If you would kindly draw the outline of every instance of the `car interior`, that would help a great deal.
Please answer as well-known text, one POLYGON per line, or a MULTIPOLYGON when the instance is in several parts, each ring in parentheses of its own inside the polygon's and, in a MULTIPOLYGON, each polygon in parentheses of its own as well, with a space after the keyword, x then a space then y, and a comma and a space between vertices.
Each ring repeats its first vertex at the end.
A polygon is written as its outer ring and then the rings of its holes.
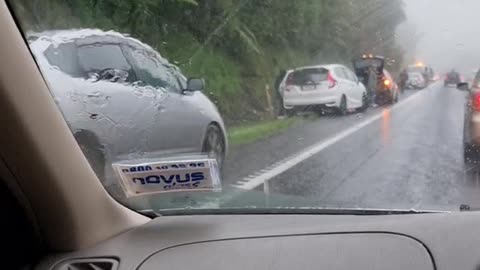
POLYGON ((321 269, 480 269, 480 213, 467 211, 455 213, 416 213, 387 215, 323 214, 302 213, 292 214, 242 214, 145 216, 125 207, 111 197, 102 186, 74 138, 56 105, 9 8, 4 1, 0 1, 0 60, 0 121, 4 127, 0 137, 0 204, 2 217, 0 223, 3 247, 1 269, 93 269, 98 270, 147 269, 240 269, 244 270, 263 269, 296 269, 300 270, 321 269))

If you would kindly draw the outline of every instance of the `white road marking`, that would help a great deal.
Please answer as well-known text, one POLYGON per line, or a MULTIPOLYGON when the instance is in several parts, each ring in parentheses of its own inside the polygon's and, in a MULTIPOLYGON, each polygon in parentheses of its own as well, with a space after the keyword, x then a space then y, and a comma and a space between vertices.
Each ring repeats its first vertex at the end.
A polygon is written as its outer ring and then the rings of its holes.
POLYGON ((430 90, 430 87, 420 91, 410 96, 391 107, 383 110, 378 113, 347 129, 337 134, 318 143, 305 148, 301 151, 286 158, 281 162, 275 162, 274 164, 267 167, 252 174, 233 185, 234 187, 246 190, 251 190, 261 185, 270 179, 284 172, 321 151, 345 138, 377 120, 381 119, 385 110, 389 110, 393 111, 398 109, 420 96, 420 94, 430 90))

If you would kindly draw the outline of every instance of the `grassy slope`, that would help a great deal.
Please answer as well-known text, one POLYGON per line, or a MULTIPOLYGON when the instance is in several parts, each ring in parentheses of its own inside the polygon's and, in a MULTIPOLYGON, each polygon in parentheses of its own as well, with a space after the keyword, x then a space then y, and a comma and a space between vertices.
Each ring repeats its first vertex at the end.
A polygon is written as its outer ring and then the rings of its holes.
POLYGON ((159 49, 162 55, 169 59, 173 63, 178 65, 187 76, 206 78, 207 85, 207 95, 217 106, 228 126, 229 141, 231 145, 238 145, 250 143, 260 139, 268 137, 287 129, 295 122, 295 118, 276 120, 268 105, 266 93, 266 85, 270 86, 272 106, 278 106, 272 92, 274 78, 281 68, 287 68, 308 63, 308 58, 303 54, 290 50, 275 51, 271 50, 263 50, 260 54, 254 53, 245 61, 241 62, 211 47, 202 47, 193 37, 186 35, 169 37, 169 43, 161 45, 159 49))
POLYGON ((252 52, 247 58, 242 61, 226 54, 220 50, 207 46, 203 47, 193 37, 185 34, 170 36, 168 44, 160 44, 157 48, 163 56, 173 63, 177 64, 187 76, 206 78, 208 96, 217 106, 228 126, 235 126, 244 122, 272 120, 274 115, 269 109, 266 93, 266 86, 268 85, 272 102, 274 102, 273 89, 273 81, 281 68, 287 68, 309 62, 304 54, 290 50, 283 50, 275 51, 271 49, 264 49, 259 53, 252 52))
POLYGON ((229 143, 232 145, 236 145, 247 144, 263 138, 266 138, 282 131, 288 128, 295 122, 296 118, 286 118, 288 119, 275 120, 271 120, 253 123, 230 128, 228 132, 229 143))

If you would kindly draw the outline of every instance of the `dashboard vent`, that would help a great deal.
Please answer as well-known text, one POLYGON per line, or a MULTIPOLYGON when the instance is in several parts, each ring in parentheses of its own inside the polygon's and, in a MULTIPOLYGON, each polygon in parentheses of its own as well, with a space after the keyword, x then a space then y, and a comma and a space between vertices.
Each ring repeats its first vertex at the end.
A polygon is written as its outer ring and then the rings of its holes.
POLYGON ((118 261, 114 259, 100 258, 91 258, 87 259, 80 259, 70 260, 62 263, 54 269, 59 270, 116 270, 118 267, 118 261))

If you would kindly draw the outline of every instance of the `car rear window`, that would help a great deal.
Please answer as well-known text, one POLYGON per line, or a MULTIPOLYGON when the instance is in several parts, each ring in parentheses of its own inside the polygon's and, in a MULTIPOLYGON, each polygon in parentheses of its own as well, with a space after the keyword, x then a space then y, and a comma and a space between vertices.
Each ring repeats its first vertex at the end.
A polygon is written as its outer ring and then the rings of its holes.
POLYGON ((78 47, 72 42, 68 43, 65 43, 58 46, 50 46, 45 52, 45 56, 50 64, 57 67, 63 72, 73 77, 82 78, 88 78, 90 73, 95 73, 110 69, 123 70, 130 73, 132 69, 125 57, 119 45, 111 44, 97 44, 78 46, 78 47))
POLYGON ((295 71, 291 74, 293 81, 294 84, 298 85, 313 84, 317 84, 323 81, 326 81, 327 79, 328 74, 328 70, 324 68, 306 68, 308 69, 303 69, 295 71))
POLYGON ((118 45, 110 44, 96 44, 92 45, 79 46, 78 50, 79 65, 87 72, 106 70, 104 69, 111 69, 130 70, 131 68, 124 56, 121 49, 118 45))
POLYGON ((51 45, 45 52, 45 56, 48 61, 52 66, 56 66, 61 71, 74 77, 84 77, 83 73, 79 67, 77 53, 75 44, 72 42, 68 43, 64 43, 59 45, 60 46, 55 46, 51 45))

